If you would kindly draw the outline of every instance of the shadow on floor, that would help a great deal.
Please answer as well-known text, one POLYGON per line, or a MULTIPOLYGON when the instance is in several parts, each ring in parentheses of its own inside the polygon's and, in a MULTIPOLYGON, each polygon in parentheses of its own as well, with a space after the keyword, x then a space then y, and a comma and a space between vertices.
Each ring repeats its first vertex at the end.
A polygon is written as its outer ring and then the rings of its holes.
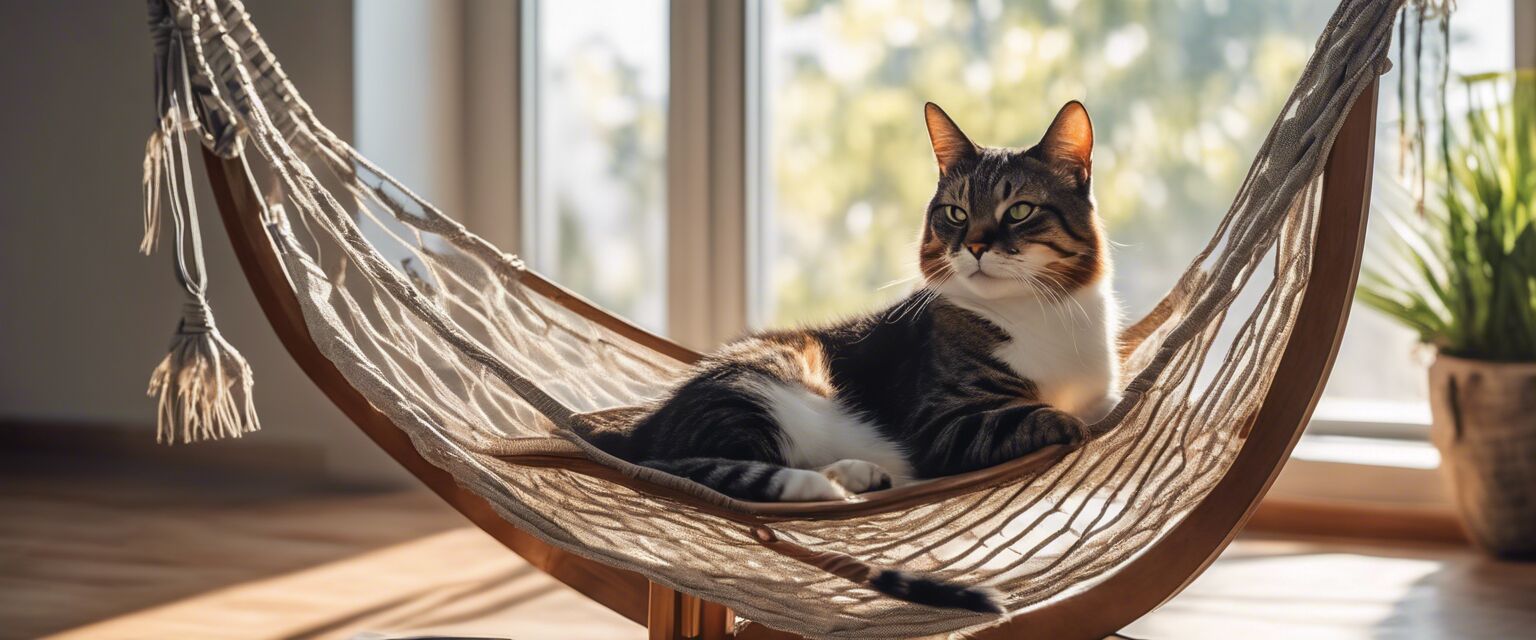
POLYGON ((32 638, 171 602, 226 587, 298 571, 466 525, 460 516, 425 492, 388 493, 344 492, 302 481, 215 470, 190 470, 160 463, 12 449, 0 452, 0 547, 0 567, 6 567, 0 583, 0 637, 32 638))

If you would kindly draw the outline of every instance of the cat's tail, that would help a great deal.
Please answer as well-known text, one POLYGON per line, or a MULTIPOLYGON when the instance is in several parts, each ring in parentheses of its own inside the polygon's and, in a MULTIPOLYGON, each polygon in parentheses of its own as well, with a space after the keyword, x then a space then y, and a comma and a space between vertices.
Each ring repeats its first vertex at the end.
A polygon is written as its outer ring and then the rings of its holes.
MULTIPOLYGON (((962 585, 912 572, 870 566, 850 556, 830 551, 815 551, 778 537, 773 531, 765 527, 754 527, 753 534, 762 544, 783 554, 871 588, 891 597, 913 603, 943 608, 953 608, 992 614, 1004 614, 1001 593, 988 587, 962 585)), ((847 498, 847 492, 820 472, 768 463, 717 458, 685 458, 669 460, 648 460, 639 464, 699 482, 731 497, 755 501, 834 500, 847 498)))
POLYGON ((963 609, 982 613, 1001 614, 1005 612, 1001 593, 989 587, 966 586, 900 570, 884 569, 875 572, 868 582, 869 586, 886 595, 901 600, 935 607, 963 609))
POLYGON ((752 535, 760 544, 785 556, 813 566, 853 582, 861 584, 893 598, 918 604, 942 608, 952 608, 999 615, 1005 613, 1002 594, 991 587, 963 585, 912 572, 871 566, 851 556, 834 551, 812 549, 783 538, 767 526, 757 526, 752 528, 752 535))

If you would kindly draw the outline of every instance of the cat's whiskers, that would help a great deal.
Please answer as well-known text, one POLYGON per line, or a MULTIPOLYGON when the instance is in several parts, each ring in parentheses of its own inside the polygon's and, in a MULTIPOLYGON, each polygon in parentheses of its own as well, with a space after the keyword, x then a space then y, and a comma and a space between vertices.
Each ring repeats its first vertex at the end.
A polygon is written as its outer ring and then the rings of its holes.
MULTIPOLYGON (((913 297, 909 306, 910 314, 915 317, 920 314, 938 298, 942 288, 955 274, 952 264, 943 264, 935 276, 934 281, 924 287, 919 294, 913 297)), ((905 310, 897 316, 897 320, 909 315, 905 310)))
POLYGON ((896 324, 900 322, 914 309, 919 305, 922 298, 927 295, 927 291, 923 290, 905 300, 896 308, 895 314, 887 317, 884 323, 891 324, 896 324))
MULTIPOLYGON (((1063 300, 1071 300, 1081 310, 1081 305, 1067 293, 1065 289, 1059 283, 1055 283, 1044 277, 1031 273, 1025 274, 1033 283, 1032 287, 1050 296, 1053 310, 1065 329, 1073 320, 1066 315, 1070 310, 1063 312, 1063 300)), ((1074 352, 1080 353, 1080 348, 1076 340, 1076 333, 1068 331, 1072 339, 1074 352)), ((1084 320, 1087 321, 1086 310, 1083 310, 1084 320)))
MULTIPOLYGON (((1088 317, 1086 308, 1083 308, 1083 302, 1077 300, 1077 296, 1072 295, 1061 282, 1053 281, 1048 283, 1053 285, 1057 291, 1057 299, 1064 299, 1064 301, 1072 302, 1072 307, 1077 308, 1078 315, 1083 319, 1083 324, 1092 324, 1092 318, 1088 317)), ((1072 350, 1081 353, 1077 343, 1077 332, 1072 332, 1072 350)), ((1064 313, 1071 315, 1072 311, 1069 307, 1064 313)), ((1071 318, 1064 318, 1064 321, 1071 321, 1071 318)))
MULTIPOLYGON (((1010 268, 1003 271, 1003 275, 1015 281, 1019 282, 1033 293, 1033 297, 1043 318, 1046 314, 1045 302, 1041 299, 1050 293, 1039 285, 1039 281, 1025 268, 1010 268)), ((1010 263, 1010 267, 1019 266, 1010 263)))
POLYGON ((1070 316, 1072 310, 1064 303, 1070 301, 1075 302, 1062 286, 1052 281, 1044 275, 1032 274, 1040 287, 1050 296, 1051 302, 1059 320, 1066 326, 1074 320, 1070 316))
POLYGON ((877 291, 888 289, 900 285, 912 282, 922 277, 922 273, 910 276, 896 279, 877 288, 877 291))
POLYGON ((1058 291, 1058 301, 1063 301, 1070 302, 1084 321, 1088 321, 1088 313, 1081 303, 1076 297, 1071 295, 1061 283, 1053 281, 1047 282, 1058 291))
MULTIPOLYGON (((1089 321, 1089 314, 1079 301, 1066 290, 1065 286, 1042 275, 1031 274, 1027 274, 1032 282, 1032 287, 1050 296, 1053 304, 1057 306, 1065 306, 1064 303, 1070 302, 1084 322, 1089 321)), ((1063 318, 1064 322, 1072 319, 1063 318)), ((1066 310, 1069 314, 1072 309, 1066 310)))
MULTIPOLYGON (((1071 309, 1062 304, 1062 300, 1067 300, 1073 302, 1073 304, 1078 304, 1058 283, 1047 283, 1054 284, 1058 289, 1056 308, 1061 318, 1064 327, 1074 320, 1067 316, 1071 316, 1071 309)), ((1073 349, 1075 353, 1082 353, 1077 342, 1077 335, 1075 331, 1067 331, 1072 339, 1073 349)), ((1086 312, 1084 312, 1084 317, 1086 320, 1086 312)))
POLYGON ((918 313, 920 313, 933 303, 940 295, 940 288, 950 280, 953 276, 952 272, 942 280, 936 283, 933 287, 930 294, 922 304, 918 313))
POLYGON ((938 272, 934 282, 925 287, 929 292, 927 299, 924 303, 925 307, 931 304, 940 294, 941 288, 951 280, 957 274, 951 265, 944 265, 938 272))
POLYGON ((908 316, 915 316, 926 303, 939 294, 935 289, 926 287, 921 289, 898 306, 896 314, 887 318, 886 323, 893 324, 900 322, 908 316))
MULTIPOLYGON (((1042 299, 1050 295, 1050 291, 1041 286, 1043 283, 1031 273, 1024 272, 1020 275, 1023 275, 1027 284, 1036 294, 1034 298, 1041 310, 1042 317, 1046 316, 1046 303, 1042 299)), ((1060 313, 1054 301, 1050 301, 1050 306, 1060 320, 1060 313)))

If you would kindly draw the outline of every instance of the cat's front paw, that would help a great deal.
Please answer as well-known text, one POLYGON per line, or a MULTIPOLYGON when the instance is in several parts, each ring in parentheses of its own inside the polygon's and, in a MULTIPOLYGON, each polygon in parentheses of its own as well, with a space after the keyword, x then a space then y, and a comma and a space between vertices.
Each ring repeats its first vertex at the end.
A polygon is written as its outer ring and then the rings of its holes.
POLYGON ((777 500, 791 502, 814 501, 856 501, 857 497, 842 485, 826 474, 806 469, 785 469, 779 472, 777 500))
POLYGON ((1033 423, 1027 433, 1029 445, 1027 453, 1052 445, 1063 445, 1069 447, 1075 447, 1087 441, 1090 435, 1085 422, 1073 415, 1055 408, 1044 408, 1035 412, 1031 417, 1033 423))
POLYGON ((888 489, 893 485, 893 477, 878 465, 867 461, 854 459, 844 459, 822 468, 821 473, 834 482, 851 492, 858 493, 888 489))

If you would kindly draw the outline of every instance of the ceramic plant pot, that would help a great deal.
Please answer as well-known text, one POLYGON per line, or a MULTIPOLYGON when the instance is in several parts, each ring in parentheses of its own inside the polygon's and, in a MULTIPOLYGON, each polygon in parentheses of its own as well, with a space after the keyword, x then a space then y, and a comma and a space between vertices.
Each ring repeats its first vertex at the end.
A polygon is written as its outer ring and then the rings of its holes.
POLYGON ((1536 560, 1536 363, 1505 363, 1464 359, 1440 354, 1430 369, 1430 391, 1433 416, 1432 439, 1441 453, 1441 466, 1471 541, 1492 555, 1509 559, 1536 560))

